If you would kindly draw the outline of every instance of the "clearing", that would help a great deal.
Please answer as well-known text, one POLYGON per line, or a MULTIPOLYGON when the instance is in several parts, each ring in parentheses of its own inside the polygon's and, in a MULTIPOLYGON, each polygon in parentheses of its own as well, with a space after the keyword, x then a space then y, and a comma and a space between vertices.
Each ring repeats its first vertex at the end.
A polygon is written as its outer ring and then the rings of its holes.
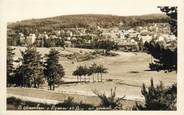
MULTIPOLYGON (((150 79, 153 78, 155 84, 159 84, 161 80, 166 88, 172 84, 177 82, 176 72, 165 73, 162 71, 158 72, 154 71, 150 71, 148 66, 151 60, 151 56, 145 53, 141 53, 125 52, 115 51, 120 55, 111 57, 105 56, 98 56, 92 59, 84 61, 77 62, 77 61, 63 56, 60 58, 60 62, 63 66, 65 70, 65 76, 63 79, 64 83, 57 87, 55 91, 49 91, 46 83, 40 89, 20 88, 8 88, 7 90, 9 95, 16 95, 32 97, 45 99, 58 100, 62 100, 66 99, 66 96, 73 96, 75 100, 81 101, 92 100, 96 100, 93 90, 97 90, 102 93, 110 94, 110 89, 116 87, 116 95, 119 97, 123 97, 125 94, 127 100, 140 101, 144 100, 141 94, 141 87, 144 82, 148 87, 150 84, 150 79), (103 82, 92 82, 92 75, 91 78, 91 82, 85 83, 75 83, 77 80, 77 78, 71 74, 76 68, 76 67, 80 65, 84 65, 88 66, 95 62, 95 63, 99 64, 103 64, 108 69, 108 73, 103 75, 103 82), (42 95, 39 95, 39 91, 40 93, 42 95), (36 93, 32 92, 36 91, 36 93), (47 91, 48 93, 44 93, 47 91)), ((94 50, 89 49, 73 48, 66 48, 65 50, 62 48, 55 48, 60 51, 62 55, 66 55, 75 53, 82 54, 93 52, 94 50)), ((49 53, 49 48, 36 48, 42 55, 49 53)), ((15 47, 16 58, 21 56, 20 50, 24 50, 24 47, 15 47)))

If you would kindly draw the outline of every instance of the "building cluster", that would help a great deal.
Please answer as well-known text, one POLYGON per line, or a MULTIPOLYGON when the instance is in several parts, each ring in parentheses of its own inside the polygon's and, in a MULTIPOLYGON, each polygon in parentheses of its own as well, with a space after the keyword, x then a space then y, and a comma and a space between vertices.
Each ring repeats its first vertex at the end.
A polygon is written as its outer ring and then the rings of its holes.
POLYGON ((27 36, 26 37, 23 33, 19 33, 19 35, 20 43, 24 45, 27 44, 31 44, 36 42, 40 44, 43 46, 45 40, 52 39, 62 39, 65 41, 65 45, 69 47, 72 47, 72 41, 83 40, 85 44, 86 43, 90 44, 94 39, 102 40, 103 39, 107 39, 113 41, 114 41, 119 44, 118 45, 120 49, 124 50, 132 48, 132 47, 137 48, 141 41, 143 45, 146 41, 148 41, 155 40, 161 42, 167 43, 169 42, 176 41, 176 37, 175 36, 171 34, 170 29, 168 24, 162 23, 158 23, 156 24, 152 24, 144 26, 138 26, 134 28, 129 27, 129 28, 118 27, 110 28, 104 28, 96 27, 96 30, 91 31, 86 28, 65 28, 60 30, 56 30, 51 33, 44 32, 42 33, 34 34, 36 33, 31 33, 27 36))

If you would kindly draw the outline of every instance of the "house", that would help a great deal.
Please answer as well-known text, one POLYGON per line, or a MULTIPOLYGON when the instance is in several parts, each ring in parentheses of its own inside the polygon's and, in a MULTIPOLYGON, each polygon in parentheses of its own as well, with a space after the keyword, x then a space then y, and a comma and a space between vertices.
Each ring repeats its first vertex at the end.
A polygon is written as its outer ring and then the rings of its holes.
POLYGON ((30 35, 26 37, 26 43, 29 44, 33 44, 36 40, 36 35, 34 34, 28 34, 30 35))
POLYGON ((25 44, 25 37, 23 33, 19 33, 19 37, 20 43, 23 47, 25 44))

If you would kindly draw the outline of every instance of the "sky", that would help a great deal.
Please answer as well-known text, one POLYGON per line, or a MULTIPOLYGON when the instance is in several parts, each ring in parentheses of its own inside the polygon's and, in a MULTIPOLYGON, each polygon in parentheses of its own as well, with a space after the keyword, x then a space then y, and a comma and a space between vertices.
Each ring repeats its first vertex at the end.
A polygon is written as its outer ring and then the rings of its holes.
POLYGON ((136 15, 140 15, 156 13, 161 13, 161 11, 156 7, 163 4, 165 4, 164 2, 160 2, 160 0, 0 0, 0 10, 2 14, 2 18, 9 22, 13 22, 22 20, 26 19, 41 18, 57 16, 63 15, 78 14, 108 14, 124 16, 136 15))

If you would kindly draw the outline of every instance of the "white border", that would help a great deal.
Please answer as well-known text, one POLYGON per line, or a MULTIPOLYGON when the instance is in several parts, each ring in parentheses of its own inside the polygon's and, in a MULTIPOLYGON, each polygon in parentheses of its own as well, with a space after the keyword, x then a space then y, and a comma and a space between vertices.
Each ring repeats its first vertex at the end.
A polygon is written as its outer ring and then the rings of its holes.
MULTIPOLYGON (((0 0, 0 115, 29 115, 36 114, 41 115, 39 114, 52 115, 58 115, 63 114, 68 115, 77 114, 84 115, 88 114, 89 115, 100 114, 104 114, 108 115, 115 114, 120 115, 124 114, 129 115, 184 115, 184 101, 183 97, 184 93, 184 36, 184 12, 183 14, 184 8, 184 1, 182 0, 158 0, 156 3, 159 6, 178 6, 178 69, 177 78, 178 92, 177 107, 177 111, 160 111, 162 112, 156 111, 6 111, 6 41, 7 43, 6 36, 6 19, 5 21, 2 15, 2 12, 6 12, 3 8, 9 6, 3 6, 3 0, 0 0)), ((155 2, 155 0, 150 0, 150 2, 154 1, 155 2)))

